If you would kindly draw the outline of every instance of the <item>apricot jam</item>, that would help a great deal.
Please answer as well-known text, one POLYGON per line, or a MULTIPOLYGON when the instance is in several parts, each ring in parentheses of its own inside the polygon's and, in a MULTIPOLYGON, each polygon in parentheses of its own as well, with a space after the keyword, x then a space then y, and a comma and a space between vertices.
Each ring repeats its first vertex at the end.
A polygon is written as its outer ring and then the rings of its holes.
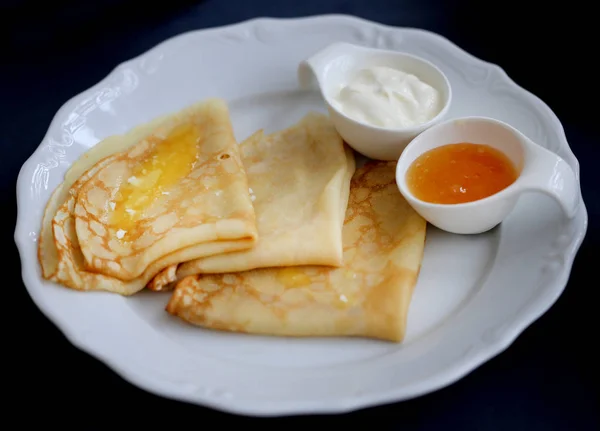
POLYGON ((488 197, 502 190, 512 184, 518 177, 518 171, 510 159, 502 152, 490 146, 470 143, 458 143, 441 146, 428 151, 418 157, 409 167, 406 176, 407 185, 412 194, 419 199, 427 202, 439 204, 454 204, 470 202, 488 197))

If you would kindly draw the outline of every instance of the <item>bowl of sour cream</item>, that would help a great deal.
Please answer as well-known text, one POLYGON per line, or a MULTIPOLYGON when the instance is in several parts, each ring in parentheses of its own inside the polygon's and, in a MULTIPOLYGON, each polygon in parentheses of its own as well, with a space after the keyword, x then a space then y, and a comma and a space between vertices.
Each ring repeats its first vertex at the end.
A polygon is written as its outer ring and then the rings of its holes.
POLYGON ((451 86, 445 74, 431 62, 407 53, 371 48, 345 43, 333 43, 299 64, 298 75, 300 85, 306 88, 316 82, 326 103, 332 122, 344 140, 358 152, 370 158, 381 160, 397 160, 408 143, 423 131, 444 119, 450 107, 452 96, 451 86))

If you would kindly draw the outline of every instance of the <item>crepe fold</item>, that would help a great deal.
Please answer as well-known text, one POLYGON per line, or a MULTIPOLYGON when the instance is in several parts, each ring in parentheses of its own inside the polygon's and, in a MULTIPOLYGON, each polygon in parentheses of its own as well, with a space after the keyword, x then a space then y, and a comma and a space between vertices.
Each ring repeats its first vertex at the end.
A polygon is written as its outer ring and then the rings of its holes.
POLYGON ((409 305, 418 276, 423 255, 426 229, 426 222, 411 208, 398 191, 395 181, 395 162, 371 162, 356 171, 351 183, 350 196, 343 229, 344 265, 338 268, 315 266, 258 269, 237 273, 187 276, 178 283, 167 306, 167 311, 192 324, 219 330, 281 336, 360 336, 400 342, 404 339, 409 305))
POLYGON ((256 222, 247 179, 233 133, 226 104, 218 99, 211 99, 136 128, 126 134, 108 138, 98 144, 76 162, 66 174, 64 182, 55 190, 46 207, 38 250, 43 277, 79 290, 102 290, 129 295, 141 290, 160 271, 174 264, 205 256, 249 248, 255 244, 257 236, 256 222), (127 211, 132 208, 133 217, 127 211))
MULTIPOLYGON (((231 253, 200 258, 181 264, 176 272, 176 280, 193 274, 238 272, 257 268, 308 265, 341 266, 343 262, 342 227, 348 200, 350 180, 355 170, 354 153, 344 143, 327 116, 317 113, 309 113, 298 123, 284 130, 268 135, 259 130, 240 144, 243 164, 247 174, 257 221, 259 239, 253 248, 231 253)), ((165 289, 164 283, 154 281, 149 287, 156 290, 165 289)), ((172 277, 164 276, 163 281, 171 281, 172 277)))

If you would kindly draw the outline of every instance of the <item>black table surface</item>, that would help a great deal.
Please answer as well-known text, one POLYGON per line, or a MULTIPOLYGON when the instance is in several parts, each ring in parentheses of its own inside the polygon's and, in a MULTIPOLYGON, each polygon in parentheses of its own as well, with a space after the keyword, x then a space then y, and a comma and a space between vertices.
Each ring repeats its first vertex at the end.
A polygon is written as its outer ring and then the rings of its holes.
POLYGON ((313 0, 294 1, 240 0, 171 0, 154 3, 136 0, 56 1, 3 0, 0 6, 2 61, 0 69, 0 118, 2 167, 0 177, 3 217, 2 240, 10 251, 2 262, 5 278, 4 326, 5 388, 4 417, 28 425, 44 424, 84 430, 131 424, 152 429, 162 426, 181 427, 189 423, 202 428, 207 420, 219 420, 221 426, 255 422, 259 425, 329 422, 342 425, 362 418, 381 419, 376 426, 387 429, 530 430, 600 430, 599 409, 598 349, 597 290, 600 286, 595 268, 600 239, 597 225, 600 201, 597 136, 591 128, 598 123, 598 86, 597 51, 591 8, 582 3, 482 2, 471 0, 313 0), (423 28, 442 34, 476 56, 502 66, 515 81, 545 100, 562 121, 570 144, 580 162, 583 194, 591 221, 566 289, 555 305, 528 329, 506 350, 453 385, 416 399, 341 415, 264 419, 239 417, 155 396, 128 384, 100 362, 73 347, 31 301, 21 281, 19 259, 13 239, 16 210, 15 187, 18 169, 40 143, 55 112, 65 101, 99 81, 119 63, 140 54, 165 39, 185 31, 228 24, 260 16, 295 17, 328 13, 350 14, 391 25, 423 28))

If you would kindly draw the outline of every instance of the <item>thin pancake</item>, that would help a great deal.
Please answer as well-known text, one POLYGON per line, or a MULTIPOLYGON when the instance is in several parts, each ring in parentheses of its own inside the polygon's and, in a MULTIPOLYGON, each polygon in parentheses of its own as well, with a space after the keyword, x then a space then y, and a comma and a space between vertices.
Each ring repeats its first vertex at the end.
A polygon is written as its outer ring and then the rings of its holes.
MULTIPOLYGON (((153 262, 140 277, 129 281, 123 281, 113 277, 98 273, 86 271, 74 225, 73 211, 76 197, 81 186, 101 168, 114 160, 117 156, 110 156, 101 161, 84 174, 70 189, 69 197, 58 210, 52 222, 52 228, 57 256, 55 264, 57 269, 47 278, 62 284, 73 289, 87 291, 103 290, 124 295, 130 295, 142 290, 152 277, 164 268, 175 263, 187 260, 197 255, 199 251, 192 247, 186 248, 153 262)), ((214 243, 212 251, 205 245, 200 246, 202 253, 210 251, 218 253, 236 250, 239 248, 239 241, 214 243)))
MULTIPOLYGON (((341 266, 343 253, 342 244, 342 228, 348 201, 350 180, 355 170, 354 154, 345 144, 327 117, 321 114, 310 113, 294 126, 270 135, 257 132, 241 144, 242 159, 253 195, 259 238, 256 246, 251 249, 193 260, 180 265, 176 274, 177 280, 192 274, 238 272, 257 268, 306 265, 318 265, 341 266)), ((173 281, 173 268, 168 268, 148 287, 154 290, 163 290, 166 282, 173 281)))
POLYGON ((69 197, 71 188, 81 175, 102 159, 112 154, 123 151, 141 139, 151 130, 158 127, 166 121, 167 116, 162 116, 144 125, 131 129, 127 134, 128 140, 121 135, 113 135, 99 142, 82 155, 79 159, 75 161, 65 174, 63 181, 53 192, 45 208, 38 245, 38 259, 41 265, 43 278, 50 279, 57 269, 58 261, 58 256, 53 234, 52 221, 58 210, 69 197))
POLYGON ((104 274, 126 281, 131 281, 141 276, 158 261, 175 252, 192 247, 196 251, 187 258, 196 258, 230 251, 233 243, 237 243, 237 250, 251 247, 257 238, 256 225, 247 179, 233 134, 226 104, 219 100, 211 100, 172 116, 170 121, 124 152, 117 155, 94 172, 78 191, 74 208, 76 233, 87 270, 104 274))
MULTIPOLYGON (((112 136, 98 143, 73 164, 66 174, 63 183, 57 187, 46 206, 38 248, 38 256, 42 269, 43 277, 78 290, 103 290, 128 295, 135 293, 142 289, 154 275, 164 268, 179 262, 185 261, 206 253, 220 253, 237 250, 241 247, 250 247, 254 241, 250 240, 218 241, 211 244, 203 244, 182 249, 152 263, 141 276, 126 282, 113 277, 86 270, 74 224, 74 207, 80 188, 103 168, 111 164, 119 157, 118 153, 129 148, 158 128, 166 127, 173 122, 173 115, 167 115, 135 128, 124 135, 112 136)), ((200 105, 195 105, 179 113, 197 110, 200 105)))
POLYGON ((426 223, 408 204, 399 193, 395 181, 395 162, 372 162, 357 170, 352 180, 349 203, 343 231, 344 253, 344 268, 329 268, 316 266, 260 269, 232 274, 193 276, 186 277, 178 283, 166 310, 192 324, 214 329, 270 335, 293 336, 361 336, 401 342, 404 338, 409 305, 418 276, 424 248, 426 223))

